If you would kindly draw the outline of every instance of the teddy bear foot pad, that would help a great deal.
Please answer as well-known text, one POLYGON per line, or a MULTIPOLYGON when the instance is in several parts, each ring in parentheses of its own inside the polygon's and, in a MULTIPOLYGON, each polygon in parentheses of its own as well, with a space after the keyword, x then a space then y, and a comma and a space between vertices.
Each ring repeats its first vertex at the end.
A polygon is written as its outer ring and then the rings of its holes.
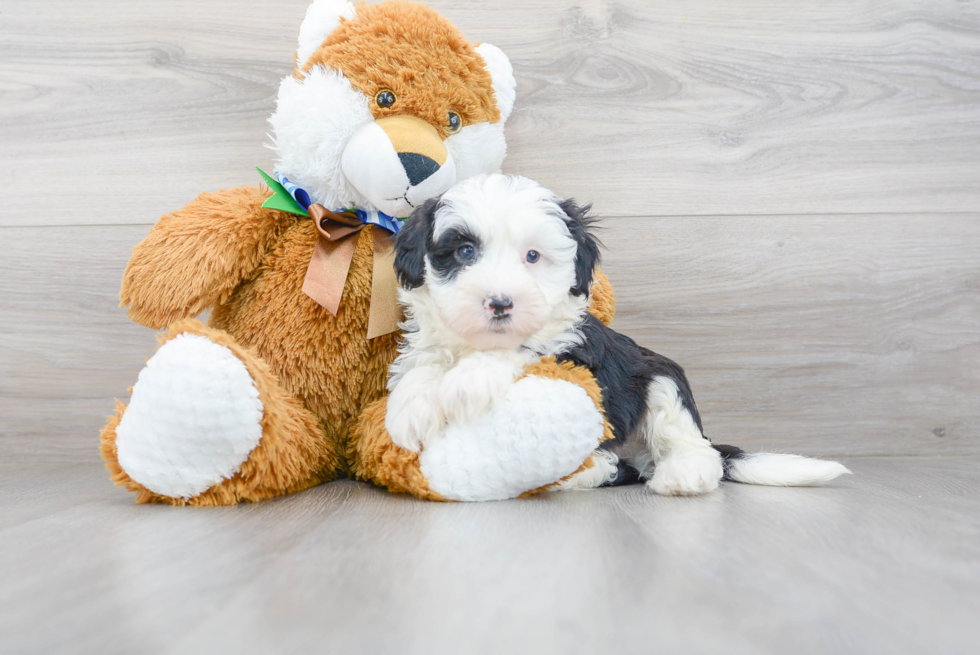
POLYGON ((196 334, 180 334, 163 345, 142 370, 133 389, 131 401, 115 432, 119 465, 132 479, 155 493, 173 498, 190 498, 235 475, 262 437, 263 407, 255 384, 245 365, 227 348, 196 334))
POLYGON ((604 419, 584 389, 567 381, 529 375, 513 384, 502 402, 487 414, 469 423, 450 425, 431 443, 424 447, 419 457, 420 468, 432 490, 448 499, 466 501, 497 500, 516 497, 527 491, 548 485, 574 473, 598 446, 603 437, 604 419))

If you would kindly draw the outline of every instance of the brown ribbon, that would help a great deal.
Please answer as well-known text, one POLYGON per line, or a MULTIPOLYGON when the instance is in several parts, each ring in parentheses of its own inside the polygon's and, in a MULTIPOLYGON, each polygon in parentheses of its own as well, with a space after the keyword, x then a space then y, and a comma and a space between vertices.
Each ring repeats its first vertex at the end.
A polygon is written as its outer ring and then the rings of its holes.
MULTIPOLYGON (((345 283, 348 275, 357 241, 356 236, 365 226, 353 212, 334 213, 318 203, 309 206, 309 213, 319 233, 317 241, 302 288, 303 292, 334 315, 338 313, 345 283)), ((402 316, 397 297, 397 281, 393 266, 394 258, 393 236, 382 228, 373 226, 373 267, 367 338, 371 339, 396 331, 402 316)))

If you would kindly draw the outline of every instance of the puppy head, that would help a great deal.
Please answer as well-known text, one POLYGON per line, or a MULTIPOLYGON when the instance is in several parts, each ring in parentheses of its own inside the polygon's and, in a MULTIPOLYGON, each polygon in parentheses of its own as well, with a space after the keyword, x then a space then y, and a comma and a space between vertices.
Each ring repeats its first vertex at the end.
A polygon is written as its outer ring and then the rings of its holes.
POLYGON ((592 222, 587 207, 579 207, 574 201, 561 199, 531 180, 516 176, 491 175, 478 177, 458 184, 439 199, 430 200, 412 215, 396 240, 395 268, 400 282, 407 291, 402 297, 411 316, 432 329, 445 330, 475 349, 514 349, 552 326, 579 319, 586 308, 594 268, 599 260, 599 243, 590 230, 592 222))

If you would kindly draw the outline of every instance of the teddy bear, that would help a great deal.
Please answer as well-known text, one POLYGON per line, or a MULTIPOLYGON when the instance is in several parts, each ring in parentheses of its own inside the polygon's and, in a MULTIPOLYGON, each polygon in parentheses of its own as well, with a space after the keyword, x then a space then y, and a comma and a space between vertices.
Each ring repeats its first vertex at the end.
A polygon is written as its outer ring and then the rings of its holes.
MULTIPOLYGON (((424 4, 397 0, 355 6, 345 0, 314 0, 300 27, 292 74, 282 80, 270 124, 276 159, 273 175, 260 171, 266 186, 244 186, 201 195, 181 209, 163 216, 135 249, 123 277, 119 299, 135 322, 162 331, 159 348, 140 373, 127 406, 120 402, 101 434, 101 452, 114 482, 135 493, 136 502, 223 506, 296 492, 338 478, 354 478, 430 500, 483 500, 510 498, 560 486, 563 480, 594 465, 596 445, 611 436, 598 386, 588 371, 548 359, 529 367, 508 396, 506 430, 490 414, 464 426, 446 425, 442 439, 418 453, 394 446, 384 429, 386 377, 398 350, 400 313, 392 264, 392 239, 415 208, 467 177, 499 171, 506 152, 504 124, 513 109, 516 85, 509 59, 494 45, 469 43, 452 23, 424 4), (193 318, 210 309, 207 325, 193 318)), ((597 269, 589 310, 607 323, 616 307, 608 280, 597 269)))

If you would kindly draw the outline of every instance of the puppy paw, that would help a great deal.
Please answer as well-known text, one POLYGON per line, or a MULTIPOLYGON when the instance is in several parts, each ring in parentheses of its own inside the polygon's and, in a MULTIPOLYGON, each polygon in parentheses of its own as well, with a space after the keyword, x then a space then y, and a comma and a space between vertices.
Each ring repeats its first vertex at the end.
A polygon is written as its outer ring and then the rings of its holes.
POLYGON ((442 408, 448 421, 465 423, 471 421, 485 413, 506 395, 507 391, 522 370, 513 357, 497 353, 477 352, 464 358, 453 368, 446 372, 439 386, 439 396, 442 408))
POLYGON ((647 482, 647 486, 657 493, 663 495, 697 495, 716 490, 723 475, 723 469, 720 454, 712 448, 699 448, 669 454, 655 465, 653 477, 647 482))
POLYGON ((417 452, 428 442, 435 438, 445 426, 446 418, 441 405, 438 392, 442 372, 434 367, 421 367, 408 372, 388 397, 385 421, 385 426, 394 444, 404 449, 417 452))

